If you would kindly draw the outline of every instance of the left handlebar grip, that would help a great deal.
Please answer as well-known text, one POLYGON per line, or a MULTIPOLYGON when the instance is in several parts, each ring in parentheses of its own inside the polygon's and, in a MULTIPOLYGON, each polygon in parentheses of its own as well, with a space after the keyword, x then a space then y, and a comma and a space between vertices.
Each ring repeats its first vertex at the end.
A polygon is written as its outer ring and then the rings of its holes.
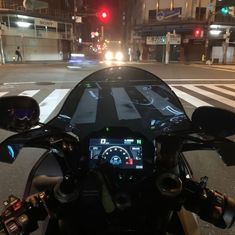
POLYGON ((38 223, 37 225, 38 220, 44 220, 48 214, 46 209, 45 202, 43 196, 39 193, 28 198, 27 201, 22 201, 14 196, 10 196, 7 201, 4 202, 5 208, 1 215, 0 220, 1 226, 7 235, 15 235, 23 233, 30 233, 34 231, 38 228, 38 223))

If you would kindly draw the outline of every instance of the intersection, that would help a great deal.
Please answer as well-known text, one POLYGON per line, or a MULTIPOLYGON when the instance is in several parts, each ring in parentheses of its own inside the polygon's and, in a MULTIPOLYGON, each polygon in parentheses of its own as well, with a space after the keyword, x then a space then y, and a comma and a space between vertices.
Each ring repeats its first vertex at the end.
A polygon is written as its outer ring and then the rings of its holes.
MULTIPOLYGON (((106 66, 94 67, 78 70, 68 70, 64 64, 42 65, 38 64, 34 65, 21 64, 23 65, 8 65, 0 67, 0 97, 12 95, 21 95, 33 97, 39 103, 41 111, 40 122, 46 122, 55 116, 61 108, 66 97, 79 81, 91 73, 106 66)), ((215 106, 228 109, 235 112, 235 69, 226 67, 217 67, 201 65, 188 65, 176 64, 164 65, 156 63, 137 63, 135 64, 128 64, 128 66, 137 66, 147 70, 157 75, 170 85, 173 90, 180 99, 189 117, 195 108, 203 105, 215 106)), ((209 186, 227 194, 233 197, 235 196, 235 174, 234 167, 226 167, 223 163, 220 158, 210 151, 201 153, 199 152, 192 155, 187 155, 188 160, 193 169, 195 178, 199 178, 205 175, 209 176, 209 186)), ((26 179, 33 165, 42 154, 44 150, 24 149, 13 165, 0 164, 1 178, 1 186, 0 197, 5 198, 10 194, 22 195, 26 179)), ((0 138, 4 139, 10 134, 5 131, 0 131, 0 138)), ((224 233, 217 233, 221 235, 224 233)))

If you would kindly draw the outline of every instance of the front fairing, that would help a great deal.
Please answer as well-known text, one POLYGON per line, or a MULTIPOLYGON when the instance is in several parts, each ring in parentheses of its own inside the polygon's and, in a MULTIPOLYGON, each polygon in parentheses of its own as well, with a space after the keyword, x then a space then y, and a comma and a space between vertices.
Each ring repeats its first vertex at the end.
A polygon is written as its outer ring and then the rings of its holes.
POLYGON ((134 67, 118 66, 101 70, 90 75, 77 85, 66 100, 59 114, 51 121, 47 125, 51 127, 55 127, 67 131, 73 132, 82 139, 96 131, 109 127, 126 127, 135 132, 141 133, 150 140, 159 135, 185 130, 189 129, 191 124, 179 100, 167 84, 154 75, 146 71, 134 67))

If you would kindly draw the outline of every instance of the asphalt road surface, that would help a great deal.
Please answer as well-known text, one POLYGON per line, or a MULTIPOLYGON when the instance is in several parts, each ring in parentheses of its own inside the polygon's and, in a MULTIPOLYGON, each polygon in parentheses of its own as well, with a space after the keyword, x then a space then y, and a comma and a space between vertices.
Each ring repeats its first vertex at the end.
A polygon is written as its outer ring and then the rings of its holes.
MULTIPOLYGON (((76 70, 70 70, 66 68, 66 64, 59 63, 57 64, 30 64, 8 65, 0 66, 0 96, 15 95, 23 95, 32 96, 39 102, 41 110, 40 121, 46 122, 56 115, 70 91, 82 78, 99 69, 108 66, 104 64, 93 67, 92 66, 76 70)), ((121 65, 136 66, 145 69, 155 74, 168 83, 179 97, 185 108, 188 115, 190 116, 195 108, 204 105, 210 105, 225 108, 235 112, 235 70, 232 66, 224 67, 217 67, 198 65, 192 65, 174 64, 164 65, 156 63, 144 63, 132 64, 128 63, 121 65)), ((198 179, 206 174, 209 178, 209 187, 216 189, 229 195, 235 198, 235 167, 226 167, 218 156, 211 151, 206 151, 192 154, 188 154, 187 158, 194 171, 194 177, 198 179)), ((28 175, 31 168, 43 152, 42 150, 28 149, 24 149, 13 165, 0 164, 0 170, 1 174, 0 183, 0 197, 3 201, 9 194, 22 195, 24 186, 28 175)), ((226 235, 235 234, 235 229, 231 230, 223 230, 217 229, 205 223, 202 223, 202 235, 226 235)), ((0 139, 4 139, 12 133, 0 131, 0 139)))

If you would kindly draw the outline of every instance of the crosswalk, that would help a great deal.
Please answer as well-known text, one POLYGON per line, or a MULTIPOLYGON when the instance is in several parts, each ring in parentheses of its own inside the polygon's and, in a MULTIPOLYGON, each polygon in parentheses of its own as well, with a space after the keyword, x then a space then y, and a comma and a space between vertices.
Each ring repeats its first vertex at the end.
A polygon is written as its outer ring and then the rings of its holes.
POLYGON ((205 106, 218 106, 218 105, 222 107, 224 106, 235 110, 235 84, 176 84, 178 85, 173 85, 171 86, 173 91, 175 92, 178 97, 195 107, 205 106))
MULTIPOLYGON (((181 83, 179 84, 172 84, 170 85, 172 89, 184 104, 185 102, 193 107, 208 106, 218 106, 228 108, 231 110, 235 111, 235 84, 221 83, 223 84, 202 84, 204 83, 194 84, 181 83)), ((61 107, 65 99, 69 93, 72 89, 71 87, 69 88, 57 89, 53 89, 47 94, 43 93, 41 89, 23 90, 17 94, 20 96, 39 97, 41 92, 45 97, 41 97, 39 105, 40 107, 40 121, 45 122, 47 121, 56 114, 55 111, 59 107, 61 107)), ((0 91, 0 97, 7 96, 11 95, 12 91, 0 91)), ((118 91, 116 91, 112 94, 118 96, 118 91)), ((122 94, 122 96, 126 96, 128 94, 122 94)))

